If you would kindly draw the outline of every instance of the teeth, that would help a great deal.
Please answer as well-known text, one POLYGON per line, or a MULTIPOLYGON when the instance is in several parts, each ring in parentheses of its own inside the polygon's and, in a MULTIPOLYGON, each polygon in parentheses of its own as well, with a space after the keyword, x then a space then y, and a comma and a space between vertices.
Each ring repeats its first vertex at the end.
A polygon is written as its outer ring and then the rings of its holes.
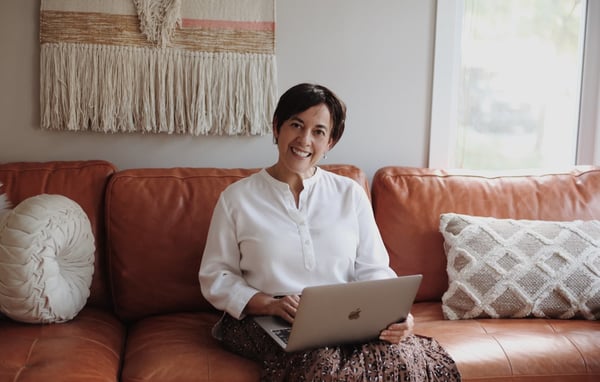
POLYGON ((292 148, 292 152, 297 155, 301 156, 305 158, 309 157, 311 154, 308 152, 302 151, 298 149, 294 148, 292 148))

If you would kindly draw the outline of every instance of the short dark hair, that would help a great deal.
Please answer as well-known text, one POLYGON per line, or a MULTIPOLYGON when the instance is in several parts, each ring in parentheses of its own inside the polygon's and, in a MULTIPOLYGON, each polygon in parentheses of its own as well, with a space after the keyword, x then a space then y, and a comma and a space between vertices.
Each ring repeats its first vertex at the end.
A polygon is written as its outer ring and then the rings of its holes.
POLYGON ((325 104, 331 115, 333 124, 330 134, 332 141, 332 147, 339 141, 343 134, 345 126, 346 112, 346 107, 343 101, 337 97, 335 93, 322 85, 306 83, 301 83, 290 88, 281 96, 275 110, 273 117, 273 121, 274 127, 278 133, 283 123, 292 117, 314 106, 321 104, 325 104))

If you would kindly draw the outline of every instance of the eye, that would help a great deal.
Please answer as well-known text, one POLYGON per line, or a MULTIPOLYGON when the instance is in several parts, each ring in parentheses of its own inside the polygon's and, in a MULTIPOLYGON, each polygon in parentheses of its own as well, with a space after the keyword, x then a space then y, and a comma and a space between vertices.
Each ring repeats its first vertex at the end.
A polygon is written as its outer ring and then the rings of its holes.
POLYGON ((297 122, 293 121, 290 124, 291 127, 296 128, 301 128, 301 124, 297 122))

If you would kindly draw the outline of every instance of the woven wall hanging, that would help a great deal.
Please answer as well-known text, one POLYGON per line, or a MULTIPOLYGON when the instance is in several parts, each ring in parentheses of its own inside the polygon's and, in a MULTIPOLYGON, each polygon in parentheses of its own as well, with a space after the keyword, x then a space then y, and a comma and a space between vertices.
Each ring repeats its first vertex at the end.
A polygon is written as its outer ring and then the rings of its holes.
POLYGON ((263 135, 271 132, 271 118, 277 98, 275 52, 275 5, 273 0, 42 0, 40 15, 40 77, 41 128, 51 130, 92 131, 109 133, 132 132, 204 135, 263 135))

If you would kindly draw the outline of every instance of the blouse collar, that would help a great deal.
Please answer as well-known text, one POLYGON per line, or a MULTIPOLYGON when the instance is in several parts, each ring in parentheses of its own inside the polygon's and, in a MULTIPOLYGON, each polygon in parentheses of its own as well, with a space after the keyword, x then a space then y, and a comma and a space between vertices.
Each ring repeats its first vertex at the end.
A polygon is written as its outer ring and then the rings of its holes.
MULTIPOLYGON (((279 180, 270 175, 266 169, 267 168, 263 168, 259 173, 264 179, 275 186, 286 190, 289 189, 289 185, 285 182, 279 180)), ((310 177, 303 180, 304 189, 311 188, 318 180, 321 176, 323 171, 320 167, 316 166, 315 169, 315 173, 310 177)))

